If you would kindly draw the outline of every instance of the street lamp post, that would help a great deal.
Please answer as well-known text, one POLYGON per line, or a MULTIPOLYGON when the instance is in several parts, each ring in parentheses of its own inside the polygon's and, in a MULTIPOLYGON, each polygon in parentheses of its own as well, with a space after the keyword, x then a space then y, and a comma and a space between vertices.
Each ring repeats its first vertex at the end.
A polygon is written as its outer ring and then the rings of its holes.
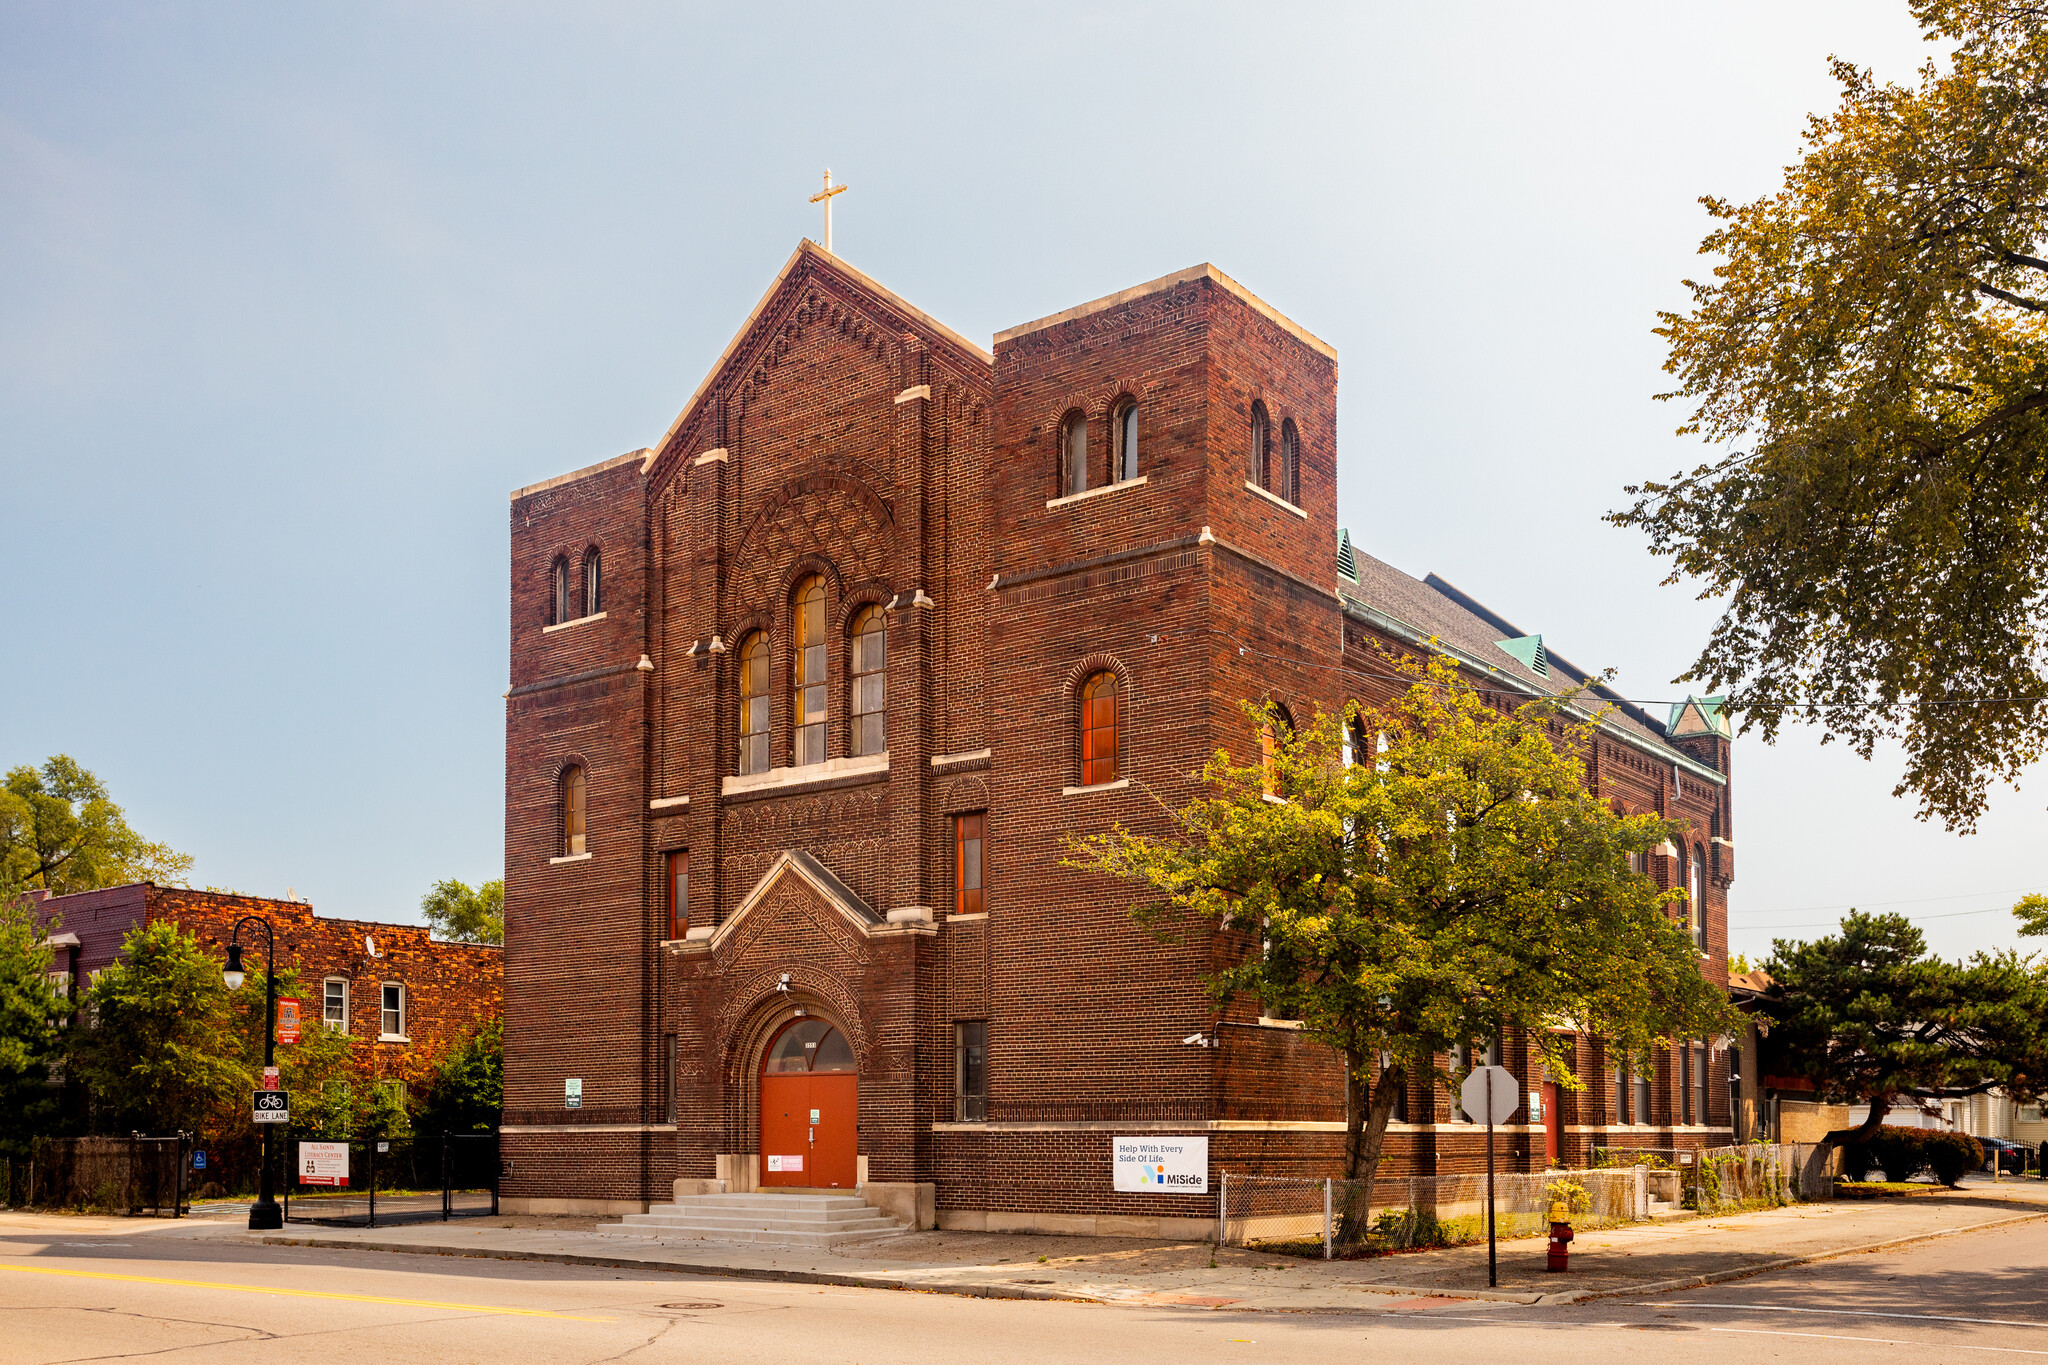
MULTIPOLYGON (((229 990, 238 990, 243 983, 242 949, 239 938, 243 925, 255 924, 263 928, 266 936, 266 993, 264 1035, 264 1064, 266 1071, 274 1065, 276 999, 274 930, 266 917, 247 915, 236 921, 233 929, 223 976, 229 990)), ((262 1124, 258 1198, 251 1208, 248 1225, 251 1230, 277 1230, 282 1228, 282 1212, 275 1199, 272 1166, 272 1124, 262 1124)))

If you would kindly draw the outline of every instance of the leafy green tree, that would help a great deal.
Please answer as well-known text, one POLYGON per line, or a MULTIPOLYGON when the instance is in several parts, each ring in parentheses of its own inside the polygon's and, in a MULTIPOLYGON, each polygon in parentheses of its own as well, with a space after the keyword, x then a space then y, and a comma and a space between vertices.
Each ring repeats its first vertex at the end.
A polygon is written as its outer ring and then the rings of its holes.
POLYGON ((421 908, 433 933, 446 940, 497 945, 504 943, 504 883, 502 879, 487 880, 473 890, 459 879, 446 879, 437 883, 422 900, 421 908))
POLYGON ((255 1078, 243 1059, 235 1056, 235 1022, 219 963, 175 923, 161 921, 137 927, 126 936, 120 959, 97 974, 87 994, 85 1025, 73 1031, 74 1074, 88 1086, 96 1125, 111 1132, 138 1129, 160 1133, 201 1130, 207 1118, 238 1099, 245 1106, 255 1078))
POLYGON ((1900 914, 1870 915, 1851 910, 1835 935, 1811 942, 1776 941, 1767 969, 1781 993, 1773 1004, 1770 1037, 1783 1067, 1814 1082, 1825 1099, 1870 1106, 1865 1123, 1826 1134, 1827 1146, 1864 1145, 1880 1131, 1886 1114, 1902 1104, 1980 1094, 1999 1086, 2022 1100, 2040 1094, 2045 1076, 2043 1023, 2048 991, 2028 960, 2011 953, 1978 954, 1967 963, 1951 963, 1927 952, 1922 932, 1900 914))
POLYGON ((60 894, 144 881, 181 886, 193 859, 143 837, 129 826, 122 809, 111 800, 102 781, 64 754, 47 759, 40 770, 26 764, 10 770, 0 791, 0 896, 33 887, 60 894))
POLYGON ((51 980, 52 952, 45 941, 52 928, 41 921, 27 900, 0 900, 0 1156, 26 1156, 29 1137, 50 1131, 57 1118, 56 1095, 48 1080, 61 1061, 62 1025, 70 1012, 70 1003, 51 980))
MULTIPOLYGON (((1301 1020, 1305 1033, 1341 1055, 1346 1083, 1345 1175, 1370 1181, 1397 1098, 1412 1076, 1454 1082, 1434 1061, 1452 1048, 1520 1029, 1563 1085, 1580 1089, 1564 1024, 1645 1062, 1657 1043, 1729 1028, 1734 1017, 1723 994, 1702 977, 1696 948, 1665 907, 1681 896, 1628 869, 1628 855, 1650 851, 1675 829, 1656 816, 1619 817, 1585 788, 1583 759, 1593 727, 1564 720, 1562 701, 1536 701, 1508 715, 1492 707, 1441 657, 1400 663, 1412 684, 1386 706, 1341 718, 1324 714, 1297 734, 1279 734, 1269 761, 1245 767, 1219 752, 1202 771, 1207 792, 1178 813, 1173 836, 1157 838, 1119 828, 1074 842, 1070 865, 1104 872, 1157 893, 1133 912, 1160 934, 1223 934, 1222 964, 1208 982, 1220 1008, 1250 998, 1267 1014, 1301 1020), (1342 724, 1355 718, 1359 734, 1385 736, 1375 761, 1344 765, 1342 724)), ((1345 1212, 1346 1240, 1363 1236, 1364 1200, 1345 1212)), ((1272 719, 1248 705, 1255 726, 1272 719)))
POLYGON ((2019 931, 2024 936, 2048 936, 2048 896, 2033 894, 2022 898, 2014 907, 2014 913, 2020 922, 2019 931))
POLYGON ((503 1019, 494 1018, 483 1023, 443 1056, 437 1065, 415 1125, 421 1133, 485 1133, 497 1130, 502 1117, 502 1085, 503 1019))
POLYGON ((1899 737, 1908 760, 1895 794, 1916 794, 1922 814, 1968 830, 1983 812, 1989 779, 2015 780, 2048 742, 2048 250, 2048 7, 2004 0, 1913 0, 1927 38, 1955 44, 1946 70, 1930 62, 1911 86, 1889 85, 1838 59, 1839 109, 1809 122, 1805 150, 1778 191, 1747 204, 1703 198, 1718 225, 1700 249, 1717 260, 1710 279, 1690 282, 1692 311, 1662 314, 1675 397, 1692 408, 1681 431, 1717 445, 1721 453, 1696 468, 1626 490, 1636 502, 1609 519, 1647 531, 1653 549, 1728 608, 1685 678, 1727 692, 1729 710, 1773 740, 1787 719, 1815 723, 1868 758, 1879 738, 1899 737))

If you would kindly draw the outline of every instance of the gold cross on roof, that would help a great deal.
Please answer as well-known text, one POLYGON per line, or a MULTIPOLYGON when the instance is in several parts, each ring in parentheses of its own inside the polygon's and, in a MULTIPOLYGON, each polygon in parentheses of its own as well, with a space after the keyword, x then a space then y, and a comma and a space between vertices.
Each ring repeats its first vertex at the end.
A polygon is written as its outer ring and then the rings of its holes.
POLYGON ((835 186, 832 181, 831 171, 827 168, 824 173, 824 188, 817 194, 812 195, 808 202, 815 204, 822 203, 824 207, 824 249, 828 252, 832 252, 832 210, 831 199, 850 187, 843 183, 835 186))

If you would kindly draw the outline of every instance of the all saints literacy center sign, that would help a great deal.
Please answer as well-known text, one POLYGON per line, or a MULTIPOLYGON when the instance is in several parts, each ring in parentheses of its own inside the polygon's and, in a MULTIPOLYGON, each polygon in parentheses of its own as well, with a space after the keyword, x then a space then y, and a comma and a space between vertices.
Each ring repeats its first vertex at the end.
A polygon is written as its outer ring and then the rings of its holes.
POLYGON ((1119 1192, 1173 1193, 1206 1193, 1208 1189, 1208 1141, 1207 1137, 1149 1136, 1141 1137, 1117 1137, 1112 1139, 1113 1189, 1119 1192))

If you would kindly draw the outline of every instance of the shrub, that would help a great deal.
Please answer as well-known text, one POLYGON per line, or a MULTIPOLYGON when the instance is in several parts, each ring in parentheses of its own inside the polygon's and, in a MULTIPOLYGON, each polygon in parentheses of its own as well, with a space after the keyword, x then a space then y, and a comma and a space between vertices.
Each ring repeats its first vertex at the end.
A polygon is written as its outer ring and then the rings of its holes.
POLYGON ((1895 1182, 1909 1180, 1928 1165, 1926 1141, 1931 1131, 1913 1127, 1886 1124, 1882 1126, 1867 1145, 1871 1160, 1882 1168, 1887 1179, 1895 1182))
POLYGON ((1847 1145, 1842 1148, 1842 1167, 1844 1176, 1851 1181, 1861 1182, 1867 1179, 1874 1161, 1870 1144, 1866 1142, 1847 1145))
POLYGON ((1929 1132, 1924 1145, 1925 1160, 1938 1181, 1945 1186, 1955 1186, 1963 1175, 1982 1166, 1986 1157, 1980 1143, 1971 1135, 1949 1132, 1929 1132))

